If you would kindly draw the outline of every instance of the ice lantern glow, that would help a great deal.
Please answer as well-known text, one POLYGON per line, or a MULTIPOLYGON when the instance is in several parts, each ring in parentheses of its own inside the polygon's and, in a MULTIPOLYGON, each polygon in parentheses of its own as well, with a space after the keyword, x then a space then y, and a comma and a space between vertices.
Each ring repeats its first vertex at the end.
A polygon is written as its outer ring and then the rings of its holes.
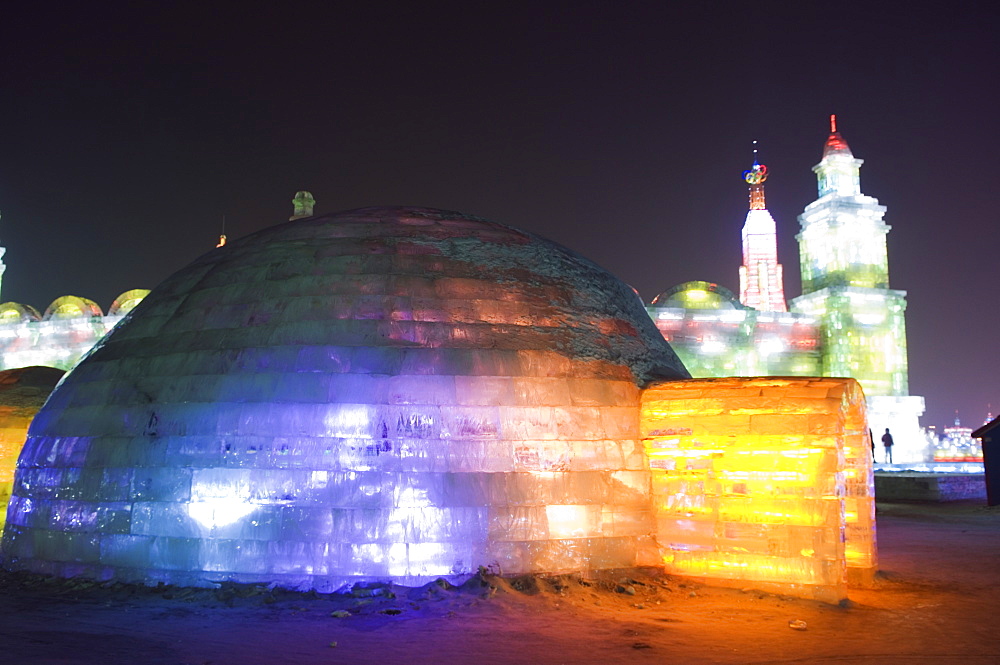
POLYGON ((728 378, 656 383, 643 391, 641 425, 652 474, 652 492, 663 564, 668 573, 698 577, 715 583, 751 586, 834 603, 846 597, 846 584, 870 584, 876 569, 873 474, 864 398, 859 384, 853 379, 817 378, 728 378))
POLYGON ((688 376, 629 288, 602 269, 556 244, 501 225, 455 213, 415 208, 375 208, 293 220, 215 249, 163 282, 68 376, 35 420, 19 461, 3 545, 6 567, 67 576, 198 585, 231 580, 325 590, 360 581, 392 579, 408 585, 497 564, 505 573, 555 572, 632 566, 656 560, 647 466, 638 429, 639 387, 652 379, 688 376))

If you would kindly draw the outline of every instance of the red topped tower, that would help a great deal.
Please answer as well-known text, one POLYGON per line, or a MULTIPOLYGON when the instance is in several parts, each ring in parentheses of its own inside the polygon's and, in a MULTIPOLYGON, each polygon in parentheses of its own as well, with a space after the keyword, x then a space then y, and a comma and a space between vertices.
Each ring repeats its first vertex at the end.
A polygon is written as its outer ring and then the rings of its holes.
POLYGON ((740 268, 740 303, 761 311, 787 311, 783 289, 782 267, 777 260, 776 229, 775 222, 766 208, 764 189, 764 183, 767 177, 767 167, 757 162, 757 151, 755 147, 753 166, 742 174, 749 187, 749 209, 742 232, 743 246, 743 264, 740 268))

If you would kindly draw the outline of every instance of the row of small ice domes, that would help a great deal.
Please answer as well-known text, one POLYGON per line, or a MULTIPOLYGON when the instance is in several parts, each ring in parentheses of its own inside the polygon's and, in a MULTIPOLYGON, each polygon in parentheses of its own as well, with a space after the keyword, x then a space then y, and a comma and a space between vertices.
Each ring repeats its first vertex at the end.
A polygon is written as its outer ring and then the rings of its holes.
MULTIPOLYGON (((77 296, 68 295, 57 298, 41 313, 32 306, 11 301, 0 303, 0 325, 21 322, 43 321, 69 319, 86 319, 105 316, 99 305, 92 300, 77 296)), ((118 316, 126 314, 134 308, 150 291, 146 289, 132 289, 121 294, 113 301, 107 312, 107 316, 118 316)))

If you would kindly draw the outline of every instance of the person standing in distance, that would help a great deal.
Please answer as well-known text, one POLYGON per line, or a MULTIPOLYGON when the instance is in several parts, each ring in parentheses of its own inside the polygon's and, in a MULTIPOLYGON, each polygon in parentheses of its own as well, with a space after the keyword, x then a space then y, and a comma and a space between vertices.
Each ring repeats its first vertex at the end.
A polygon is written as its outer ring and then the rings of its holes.
POLYGON ((881 438, 885 451, 885 461, 888 465, 892 463, 892 447, 894 443, 893 438, 888 428, 886 428, 885 433, 881 438))

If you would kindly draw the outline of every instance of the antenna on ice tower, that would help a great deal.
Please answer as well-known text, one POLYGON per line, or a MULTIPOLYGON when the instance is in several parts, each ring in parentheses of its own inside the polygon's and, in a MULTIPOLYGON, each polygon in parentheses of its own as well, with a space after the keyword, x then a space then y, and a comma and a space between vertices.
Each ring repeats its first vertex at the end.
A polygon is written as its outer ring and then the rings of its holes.
POLYGON ((225 245, 227 241, 227 237, 225 231, 225 214, 222 217, 222 232, 220 235, 218 243, 216 246, 217 248, 225 245))

